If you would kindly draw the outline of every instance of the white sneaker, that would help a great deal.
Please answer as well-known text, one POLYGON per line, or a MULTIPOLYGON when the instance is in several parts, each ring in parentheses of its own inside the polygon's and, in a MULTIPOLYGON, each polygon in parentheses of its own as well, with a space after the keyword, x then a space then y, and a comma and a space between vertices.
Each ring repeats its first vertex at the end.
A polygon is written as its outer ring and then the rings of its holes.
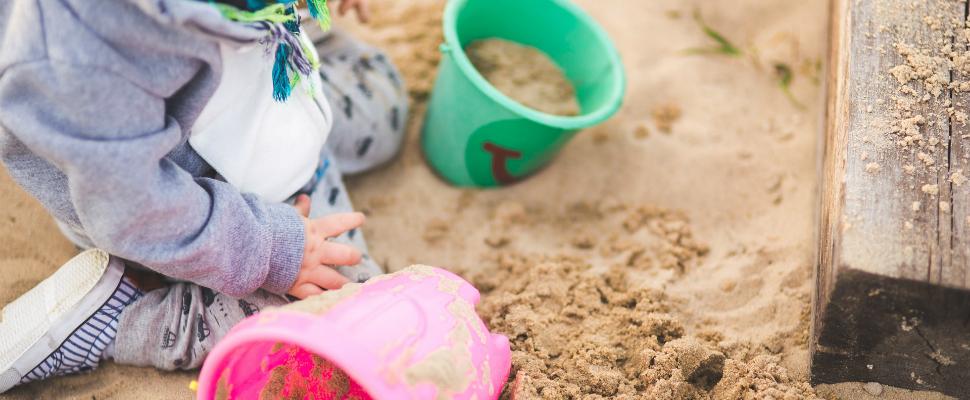
POLYGON ((103 357, 104 351, 115 338, 118 318, 122 310, 143 294, 123 277, 125 266, 120 260, 113 260, 103 250, 93 249, 79 254, 34 288, 0 310, 0 394, 16 385, 46 378, 94 369, 103 357))

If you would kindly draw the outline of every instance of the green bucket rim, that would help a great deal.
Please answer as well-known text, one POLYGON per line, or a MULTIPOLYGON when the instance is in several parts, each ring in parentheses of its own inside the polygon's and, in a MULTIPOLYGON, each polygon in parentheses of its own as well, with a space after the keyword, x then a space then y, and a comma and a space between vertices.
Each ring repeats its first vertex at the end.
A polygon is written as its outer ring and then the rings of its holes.
POLYGON ((525 106, 509 97, 490 84, 475 68, 465 53, 458 38, 456 21, 458 12, 469 0, 448 0, 443 20, 443 27, 445 42, 442 49, 452 54, 459 68, 474 84, 481 91, 507 109, 520 116, 545 125, 567 130, 583 129, 601 123, 615 114, 622 104, 626 89, 626 76, 620 56, 608 34, 590 15, 570 0, 547 0, 565 9, 590 28, 593 33, 606 48, 611 68, 616 70, 618 78, 614 80, 611 90, 612 98, 593 111, 575 116, 563 116, 545 113, 525 106))

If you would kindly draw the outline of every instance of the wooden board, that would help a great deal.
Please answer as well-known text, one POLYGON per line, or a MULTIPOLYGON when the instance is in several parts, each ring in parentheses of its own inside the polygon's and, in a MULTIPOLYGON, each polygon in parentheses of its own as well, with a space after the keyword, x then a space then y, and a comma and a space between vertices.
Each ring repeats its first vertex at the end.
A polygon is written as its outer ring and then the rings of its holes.
MULTIPOLYGON (((812 382, 872 381, 907 388, 942 391, 957 396, 970 395, 970 252, 970 183, 959 185, 950 182, 951 174, 960 171, 970 176, 970 127, 952 118, 951 104, 968 112, 969 94, 945 87, 937 96, 918 82, 900 83, 888 71, 907 62, 895 46, 902 44, 921 50, 925 56, 951 61, 954 53, 946 50, 946 44, 957 45, 959 53, 966 51, 965 42, 954 39, 966 27, 967 0, 831 0, 831 37, 827 72, 825 122, 821 145, 817 268, 811 339, 812 382), (901 135, 893 132, 903 118, 897 99, 919 99, 908 106, 909 115, 923 116, 925 122, 918 128, 924 142, 934 141, 936 145, 900 146, 901 135)), ((945 62, 937 67, 945 84, 969 79, 945 62)))

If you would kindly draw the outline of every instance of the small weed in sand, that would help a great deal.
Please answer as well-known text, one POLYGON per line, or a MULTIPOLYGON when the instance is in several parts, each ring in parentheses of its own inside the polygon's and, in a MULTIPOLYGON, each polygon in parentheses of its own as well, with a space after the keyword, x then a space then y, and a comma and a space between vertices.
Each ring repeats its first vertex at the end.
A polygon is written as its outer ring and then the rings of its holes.
MULTIPOLYGON (((704 21, 700 11, 695 9, 694 12, 694 19, 705 35, 714 41, 716 45, 706 47, 690 48, 685 50, 685 54, 694 55, 718 54, 732 57, 738 57, 744 54, 742 50, 736 46, 722 34, 714 29, 704 21)), ((805 109, 805 106, 795 98, 790 88, 791 84, 794 79, 794 71, 788 64, 782 63, 776 63, 774 66, 774 72, 780 87, 788 99, 799 109, 805 109)), ((818 68, 820 69, 821 65, 819 61, 818 68)))
POLYGON ((723 35, 705 23, 699 10, 694 10, 694 19, 705 34, 718 44, 715 46, 696 48, 691 48, 684 51, 688 54, 696 55, 701 54, 720 54, 733 57, 737 57, 743 54, 741 50, 733 44, 723 35))
POLYGON ((784 63, 776 63, 774 66, 774 71, 778 81, 779 86, 788 99, 799 109, 803 109, 806 107, 796 99, 791 90, 791 84, 794 78, 794 73, 791 67, 784 63))

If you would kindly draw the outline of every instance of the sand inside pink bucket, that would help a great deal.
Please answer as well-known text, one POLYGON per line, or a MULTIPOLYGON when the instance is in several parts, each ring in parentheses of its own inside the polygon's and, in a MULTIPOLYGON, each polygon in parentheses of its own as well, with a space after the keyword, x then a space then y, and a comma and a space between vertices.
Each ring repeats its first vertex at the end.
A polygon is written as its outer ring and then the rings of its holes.
POLYGON ((286 362, 269 369, 269 381, 260 393, 260 400, 301 400, 306 398, 321 399, 333 399, 362 400, 371 398, 340 369, 324 358, 317 355, 308 353, 304 350, 296 346, 291 346, 279 343, 273 349, 273 353, 286 352, 286 362), (302 364, 308 361, 312 364, 312 368, 307 375, 302 372, 306 366, 302 364))

